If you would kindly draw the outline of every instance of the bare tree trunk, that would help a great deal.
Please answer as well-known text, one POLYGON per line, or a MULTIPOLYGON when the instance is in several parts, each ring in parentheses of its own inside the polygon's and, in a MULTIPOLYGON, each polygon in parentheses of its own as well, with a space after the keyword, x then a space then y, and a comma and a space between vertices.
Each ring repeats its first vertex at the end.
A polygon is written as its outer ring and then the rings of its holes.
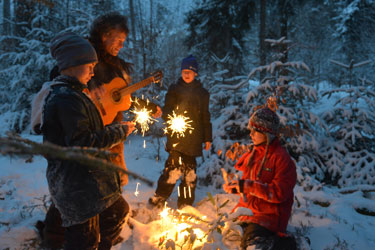
POLYGON ((66 27, 69 27, 69 12, 70 14, 69 8, 70 0, 66 0, 66 27))
POLYGON ((3 5, 3 35, 10 35, 10 23, 9 21, 11 18, 10 1, 11 0, 4 0, 3 5))
POLYGON ((141 2, 138 0, 138 10, 139 14, 137 14, 141 17, 140 20, 141 21, 139 25, 140 26, 141 34, 142 49, 143 65, 143 77, 147 76, 146 75, 146 59, 145 42, 145 32, 143 24, 143 17, 141 9, 141 2))
POLYGON ((14 27, 14 35, 18 36, 25 37, 27 32, 25 28, 25 27, 29 29, 31 28, 31 24, 32 14, 35 10, 35 4, 33 1, 29 0, 14 0, 13 8, 14 14, 14 18, 15 22, 14 27))
MULTIPOLYGON (((266 53, 265 49, 266 23, 266 0, 260 0, 260 19, 259 38, 259 45, 260 61, 260 65, 262 66, 266 64, 266 53)), ((260 73, 260 81, 265 77, 265 73, 266 72, 262 71, 260 73)))
POLYGON ((150 67, 152 70, 153 66, 153 34, 153 0, 150 0, 150 25, 149 38, 150 36, 149 43, 149 49, 150 53, 149 56, 151 60, 150 61, 150 67))
MULTIPOLYGON (((278 6, 280 20, 279 25, 280 23, 280 37, 285 37, 286 40, 288 37, 288 5, 287 0, 279 0, 279 8, 278 6)), ((283 55, 283 56, 280 61, 284 63, 288 61, 288 54, 287 45, 285 42, 284 45, 280 46, 281 51, 280 51, 283 55)))
POLYGON ((132 56, 135 67, 137 67, 138 63, 138 55, 137 51, 138 51, 137 43, 137 39, 135 25, 135 14, 133 0, 129 0, 130 17, 131 23, 131 33, 133 48, 132 52, 132 56))

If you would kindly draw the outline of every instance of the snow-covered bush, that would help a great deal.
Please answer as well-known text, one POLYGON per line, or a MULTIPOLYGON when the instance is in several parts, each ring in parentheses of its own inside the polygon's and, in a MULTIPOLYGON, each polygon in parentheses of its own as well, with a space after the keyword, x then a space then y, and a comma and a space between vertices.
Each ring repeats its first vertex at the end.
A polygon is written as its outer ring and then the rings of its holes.
POLYGON ((374 140, 375 130, 375 92, 364 86, 354 86, 352 87, 333 89, 323 92, 323 96, 330 98, 337 97, 338 99, 332 108, 322 113, 322 117, 327 123, 329 127, 329 137, 325 138, 322 144, 321 155, 324 160, 324 164, 329 175, 329 181, 342 187, 363 184, 375 185, 375 144, 374 140))

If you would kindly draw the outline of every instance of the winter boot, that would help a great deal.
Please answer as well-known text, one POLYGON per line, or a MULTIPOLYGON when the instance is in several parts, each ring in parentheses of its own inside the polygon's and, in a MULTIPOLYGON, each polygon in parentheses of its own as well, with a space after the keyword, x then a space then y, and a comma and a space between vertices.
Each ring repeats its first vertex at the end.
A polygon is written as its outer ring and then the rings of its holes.
POLYGON ((167 200, 163 197, 156 194, 154 194, 154 196, 149 198, 148 202, 151 206, 159 208, 162 208, 164 205, 166 201, 167 200))

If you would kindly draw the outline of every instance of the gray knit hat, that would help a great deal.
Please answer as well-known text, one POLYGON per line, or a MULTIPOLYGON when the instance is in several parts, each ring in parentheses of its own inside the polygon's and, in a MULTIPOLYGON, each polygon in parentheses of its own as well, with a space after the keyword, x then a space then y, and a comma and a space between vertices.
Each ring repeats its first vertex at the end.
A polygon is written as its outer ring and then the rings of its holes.
POLYGON ((249 120, 248 127, 249 130, 254 129, 257 131, 264 133, 269 133, 273 135, 277 135, 279 130, 280 122, 278 115, 275 112, 268 108, 261 108, 263 109, 259 109, 252 114, 249 120))
POLYGON ((60 71, 70 67, 77 66, 94 62, 98 61, 96 52, 92 45, 87 40, 72 32, 65 32, 57 34, 51 41, 50 48, 51 56, 58 61, 57 62, 60 71))

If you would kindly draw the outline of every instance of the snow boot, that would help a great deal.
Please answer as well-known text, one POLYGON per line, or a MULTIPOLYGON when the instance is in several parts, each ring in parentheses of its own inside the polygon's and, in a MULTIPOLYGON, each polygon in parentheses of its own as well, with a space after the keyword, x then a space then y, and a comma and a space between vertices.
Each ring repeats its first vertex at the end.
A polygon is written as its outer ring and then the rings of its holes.
POLYGON ((154 196, 149 198, 148 202, 151 206, 159 208, 162 208, 164 205, 166 201, 167 200, 163 197, 156 194, 154 196))
POLYGON ((44 238, 44 231, 45 225, 43 221, 38 220, 36 224, 35 225, 36 230, 37 228, 38 234, 42 241, 44 238))

